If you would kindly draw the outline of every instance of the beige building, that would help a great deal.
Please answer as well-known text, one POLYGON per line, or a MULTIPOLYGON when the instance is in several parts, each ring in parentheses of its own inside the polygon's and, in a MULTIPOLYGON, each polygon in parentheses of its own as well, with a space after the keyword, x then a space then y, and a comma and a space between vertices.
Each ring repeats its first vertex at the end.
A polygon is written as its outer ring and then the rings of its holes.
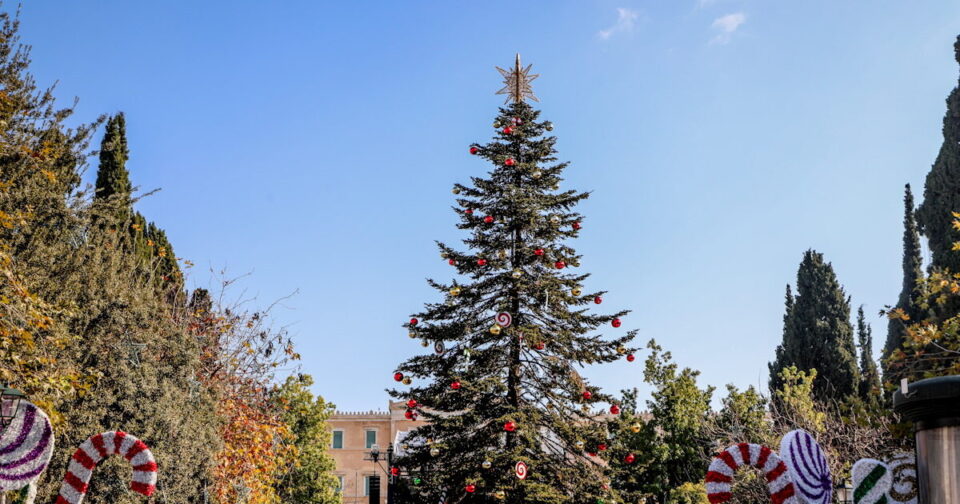
POLYGON ((389 468, 386 461, 387 449, 391 444, 411 430, 426 423, 421 420, 412 421, 405 418, 406 404, 402 402, 389 402, 388 411, 347 412, 337 412, 328 420, 333 433, 331 451, 336 464, 335 473, 340 480, 343 504, 368 504, 371 493, 376 493, 375 488, 379 484, 380 503, 385 504, 387 500, 387 484, 389 468), (370 460, 370 453, 375 447, 380 451, 381 460, 379 465, 370 460))

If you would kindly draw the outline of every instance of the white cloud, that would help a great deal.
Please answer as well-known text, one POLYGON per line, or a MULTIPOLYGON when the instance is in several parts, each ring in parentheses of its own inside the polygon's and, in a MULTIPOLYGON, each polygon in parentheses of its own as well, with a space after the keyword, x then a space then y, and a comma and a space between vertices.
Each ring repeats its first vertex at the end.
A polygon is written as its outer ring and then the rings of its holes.
POLYGON ((714 20, 712 24, 712 28, 721 32, 710 41, 711 44, 724 44, 730 41, 733 33, 746 21, 745 13, 739 12, 720 17, 714 20))
POLYGON ((599 31, 597 35, 602 39, 606 40, 616 33, 621 32, 629 32, 633 30, 639 17, 639 12, 628 8, 617 8, 618 18, 615 24, 606 29, 599 31))

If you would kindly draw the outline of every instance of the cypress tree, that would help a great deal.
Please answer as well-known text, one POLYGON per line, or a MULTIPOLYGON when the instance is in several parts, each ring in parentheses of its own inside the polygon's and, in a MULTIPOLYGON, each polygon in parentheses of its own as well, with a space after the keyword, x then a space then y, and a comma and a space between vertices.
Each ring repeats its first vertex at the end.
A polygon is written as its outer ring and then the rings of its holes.
POLYGON ((872 328, 865 320, 863 306, 861 305, 858 310, 857 323, 857 333, 858 345, 860 353, 860 363, 859 367, 861 380, 860 379, 859 392, 861 397, 865 400, 870 400, 879 396, 881 392, 881 385, 878 370, 872 354, 872 328))
MULTIPOLYGON (((921 247, 915 214, 914 201, 910 185, 906 183, 904 198, 904 218, 902 270, 903 276, 902 288, 895 308, 902 310, 909 318, 909 322, 916 322, 921 314, 914 303, 914 293, 919 281, 923 279, 921 247)), ((884 380, 891 384, 899 381, 899 376, 887 366, 886 360, 894 351, 902 346, 905 334, 905 321, 897 319, 889 319, 887 336, 882 355, 884 380)))
MULTIPOLYGON (((951 91, 946 101, 947 108, 942 127, 943 141, 936 160, 926 178, 924 192, 924 200, 918 209, 917 216, 920 232, 927 237, 932 256, 931 268, 946 268, 953 272, 960 272, 960 254, 952 250, 954 242, 960 241, 960 232, 952 228, 953 212, 960 211, 960 84, 951 91)), ((960 35, 954 46, 956 59, 960 64, 960 35)))
POLYGON ((109 203, 116 223, 124 223, 130 216, 132 186, 126 165, 129 155, 125 130, 125 118, 122 112, 108 118, 99 154, 99 164, 96 181, 94 199, 102 204, 109 203))
POLYGON ((857 393, 860 380, 852 325, 850 321, 850 307, 849 300, 840 284, 830 263, 824 261, 823 255, 813 250, 808 250, 804 254, 797 276, 796 295, 790 300, 788 290, 787 311, 784 317, 783 341, 776 350, 775 360, 769 364, 771 392, 782 387, 781 371, 786 367, 795 366, 801 370, 818 369, 814 391, 818 401, 841 400, 857 393))

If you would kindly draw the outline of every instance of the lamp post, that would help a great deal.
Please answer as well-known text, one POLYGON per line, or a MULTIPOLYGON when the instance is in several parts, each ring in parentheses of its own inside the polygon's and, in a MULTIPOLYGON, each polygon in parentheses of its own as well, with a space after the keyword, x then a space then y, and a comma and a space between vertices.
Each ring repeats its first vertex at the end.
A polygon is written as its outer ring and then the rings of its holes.
POLYGON ((383 457, 377 445, 374 445, 369 453, 369 456, 364 460, 370 460, 374 462, 387 477, 387 504, 393 504, 394 500, 394 489, 395 477, 390 469, 393 467, 394 451, 393 444, 390 442, 385 457, 383 457), (381 459, 385 461, 387 465, 386 469, 380 463, 381 459))
POLYGON ((11 423, 18 413, 20 401, 25 398, 25 394, 19 390, 3 386, 0 389, 0 433, 11 423))
MULTIPOLYGON (((21 401, 25 398, 25 394, 19 390, 3 385, 0 389, 0 435, 4 431, 9 424, 12 423, 18 412, 21 401)), ((0 504, 6 504, 6 496, 5 492, 0 492, 0 504)))
POLYGON ((837 504, 852 504, 852 483, 848 480, 844 481, 836 485, 837 497, 837 504))

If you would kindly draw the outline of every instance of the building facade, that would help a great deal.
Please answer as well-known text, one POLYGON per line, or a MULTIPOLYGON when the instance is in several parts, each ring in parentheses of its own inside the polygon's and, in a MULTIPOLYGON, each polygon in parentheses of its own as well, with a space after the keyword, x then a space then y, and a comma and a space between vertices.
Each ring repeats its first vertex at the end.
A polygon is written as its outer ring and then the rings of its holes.
POLYGON ((332 443, 330 452, 336 463, 335 473, 340 481, 343 504, 366 504, 370 502, 371 494, 376 494, 379 487, 379 504, 387 504, 387 485, 389 470, 386 460, 387 448, 396 440, 403 437, 406 433, 424 424, 422 420, 410 420, 405 418, 406 404, 402 402, 389 402, 387 411, 347 412, 335 412, 328 421, 332 431, 332 443), (370 453, 375 449, 379 450, 381 459, 379 465, 371 460, 370 453))

